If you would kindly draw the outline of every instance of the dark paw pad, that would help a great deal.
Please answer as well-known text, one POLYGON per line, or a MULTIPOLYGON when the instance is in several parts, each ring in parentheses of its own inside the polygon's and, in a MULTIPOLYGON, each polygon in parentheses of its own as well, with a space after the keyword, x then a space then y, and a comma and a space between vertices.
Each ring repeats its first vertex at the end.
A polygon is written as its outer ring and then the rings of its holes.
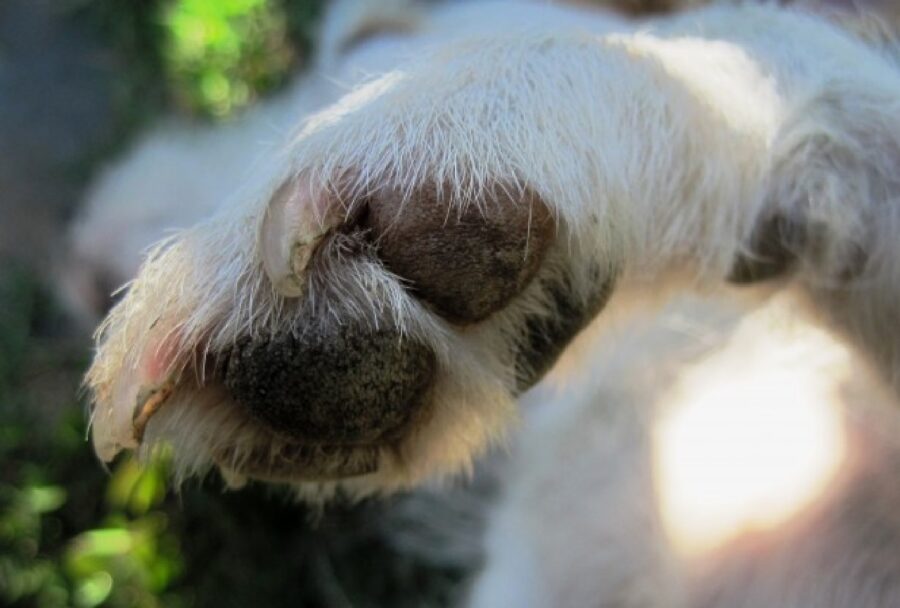
POLYGON ((470 204, 461 212, 449 207, 445 197, 438 197, 438 190, 423 188, 401 205, 401 195, 390 191, 372 197, 360 222, 370 233, 377 246, 378 255, 388 270, 409 282, 411 291, 445 319, 458 324, 474 323, 505 307, 534 277, 555 234, 555 224, 546 205, 533 192, 511 193, 498 187, 486 196, 482 205, 470 204))
POLYGON ((329 333, 296 337, 290 334, 262 340, 249 340, 235 346, 225 365, 224 383, 236 402, 254 417, 277 433, 303 443, 322 445, 366 445, 388 443, 400 437, 421 405, 432 382, 436 365, 434 353, 426 346, 388 330, 376 331, 349 323, 329 333))

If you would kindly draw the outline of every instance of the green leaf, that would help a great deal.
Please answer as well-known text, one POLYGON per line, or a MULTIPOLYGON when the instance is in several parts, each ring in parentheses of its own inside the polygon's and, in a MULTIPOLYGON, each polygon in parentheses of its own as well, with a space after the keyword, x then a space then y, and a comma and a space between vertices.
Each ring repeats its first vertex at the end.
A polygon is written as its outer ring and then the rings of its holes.
POLYGON ((108 598, 113 588, 113 577, 108 571, 99 571, 80 581, 76 587, 74 596, 75 604, 81 608, 92 608, 101 604, 108 598))
POLYGON ((103 557, 127 554, 134 548, 134 537, 130 530, 119 528, 106 528, 87 531, 76 537, 73 547, 73 554, 78 558, 103 557))
POLYGON ((52 512, 60 508, 66 501, 66 494, 65 490, 58 486, 32 486, 25 489, 23 493, 23 498, 30 509, 35 513, 42 514, 52 512))

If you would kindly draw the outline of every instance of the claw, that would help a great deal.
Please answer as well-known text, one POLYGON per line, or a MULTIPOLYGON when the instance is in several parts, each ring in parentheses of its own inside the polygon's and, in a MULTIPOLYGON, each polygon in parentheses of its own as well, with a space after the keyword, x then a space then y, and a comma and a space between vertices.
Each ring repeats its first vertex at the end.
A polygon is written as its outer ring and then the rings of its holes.
POLYGON ((160 331, 162 337, 157 336, 150 340, 137 364, 123 371, 113 384, 107 406, 93 413, 95 422, 93 437, 95 448, 103 461, 110 462, 121 450, 138 448, 142 443, 146 427, 150 420, 161 408, 173 393, 179 377, 176 360, 180 351, 180 334, 176 332, 164 334, 160 331))
POLYGON ((173 379, 168 379, 163 385, 152 388, 144 388, 139 391, 137 398, 132 420, 132 424, 133 438, 138 444, 142 443, 146 426, 150 419, 155 415, 168 399, 175 387, 175 383, 173 379))
POLYGON ((321 204, 302 180, 290 180, 278 189, 268 207, 260 230, 260 250, 264 269, 275 290, 286 297, 295 298, 304 294, 306 269, 314 251, 323 238, 343 221, 343 216, 339 211, 339 206, 321 204))

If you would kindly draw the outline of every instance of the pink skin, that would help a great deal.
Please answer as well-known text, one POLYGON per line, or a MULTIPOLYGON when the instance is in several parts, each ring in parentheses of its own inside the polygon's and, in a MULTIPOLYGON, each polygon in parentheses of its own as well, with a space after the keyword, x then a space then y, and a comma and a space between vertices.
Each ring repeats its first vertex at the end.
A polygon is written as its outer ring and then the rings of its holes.
POLYGON ((176 331, 168 332, 154 347, 146 349, 139 367, 139 377, 143 386, 155 387, 164 383, 172 369, 178 352, 181 339, 180 333, 176 331))

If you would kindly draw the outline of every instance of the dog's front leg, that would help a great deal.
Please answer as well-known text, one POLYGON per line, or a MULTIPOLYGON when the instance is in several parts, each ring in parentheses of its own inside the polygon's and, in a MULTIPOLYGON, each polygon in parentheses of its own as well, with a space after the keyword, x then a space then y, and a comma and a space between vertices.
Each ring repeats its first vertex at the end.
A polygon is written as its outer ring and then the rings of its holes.
MULTIPOLYGON (((255 194, 180 236, 150 260, 108 320, 88 382, 96 395, 95 436, 104 455, 162 437, 188 447, 181 470, 198 471, 211 464, 254 477, 300 482, 353 476, 360 492, 406 485, 429 474, 461 468, 510 422, 513 397, 539 380, 580 329, 599 312, 617 282, 635 281, 656 290, 668 275, 688 276, 701 284, 759 277, 760 261, 768 274, 796 267, 800 283, 815 289, 841 265, 848 243, 877 244, 865 260, 888 260, 891 241, 854 238, 846 229, 862 224, 891 235, 892 205, 896 182, 890 159, 896 134, 890 112, 879 106, 897 87, 878 56, 820 22, 771 9, 702 12, 649 33, 612 35, 579 23, 541 23, 539 7, 533 28, 453 37, 355 91, 306 122, 255 194), (835 172, 812 149, 821 134, 875 133, 881 154, 863 154, 862 139, 836 157, 828 144, 824 158, 849 159, 835 172), (842 188, 865 182, 868 198, 816 197, 818 182, 842 188), (153 387, 171 389, 166 408, 145 407, 142 397, 153 387), (774 248, 755 248, 768 225, 797 227, 771 232, 774 248), (862 90, 871 102, 854 102, 862 90)), ((822 307, 854 332, 866 310, 830 292, 822 307)), ((895 307, 888 286, 878 304, 881 324, 895 307)), ((877 324, 862 342, 878 355, 877 324)), ((888 336, 887 368, 897 342, 888 336)))

